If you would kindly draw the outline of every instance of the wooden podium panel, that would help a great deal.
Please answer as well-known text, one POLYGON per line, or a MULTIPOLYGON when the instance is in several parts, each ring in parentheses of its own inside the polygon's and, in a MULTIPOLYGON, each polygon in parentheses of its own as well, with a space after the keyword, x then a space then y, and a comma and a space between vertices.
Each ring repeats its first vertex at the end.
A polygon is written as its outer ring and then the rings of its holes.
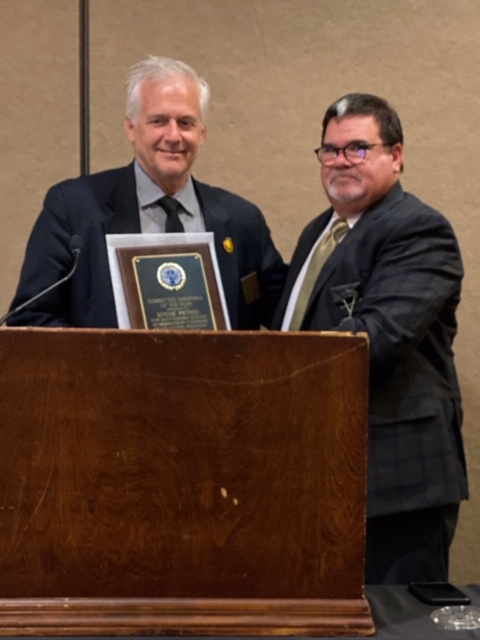
POLYGON ((126 635, 130 634, 265 635, 368 635, 374 632, 369 607, 363 593, 368 383, 368 343, 366 337, 343 334, 244 332, 199 332, 33 329, 4 329, 0 331, 0 635, 126 635))

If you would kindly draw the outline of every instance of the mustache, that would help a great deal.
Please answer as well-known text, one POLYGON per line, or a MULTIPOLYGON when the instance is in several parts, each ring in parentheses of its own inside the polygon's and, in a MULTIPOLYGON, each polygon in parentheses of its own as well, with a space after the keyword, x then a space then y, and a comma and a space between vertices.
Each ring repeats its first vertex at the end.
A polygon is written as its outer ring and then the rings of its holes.
POLYGON ((329 176, 329 181, 333 181, 337 178, 348 177, 359 180, 360 178, 358 172, 354 171, 350 169, 344 170, 346 169, 336 169, 332 170, 329 176))

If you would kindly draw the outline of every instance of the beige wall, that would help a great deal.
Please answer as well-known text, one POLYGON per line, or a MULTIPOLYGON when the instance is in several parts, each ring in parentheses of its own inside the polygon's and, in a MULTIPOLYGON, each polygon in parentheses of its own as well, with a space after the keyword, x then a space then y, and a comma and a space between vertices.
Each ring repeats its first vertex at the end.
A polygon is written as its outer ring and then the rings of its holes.
MULTIPOLYGON (((91 171, 127 163, 132 154, 123 134, 123 80, 129 66, 148 53, 180 57, 197 68, 212 83, 213 93, 209 138, 196 167, 196 177, 231 189, 257 202, 263 209, 280 250, 288 260, 302 227, 326 205, 319 181, 319 166, 311 150, 319 144, 321 119, 328 104, 344 93, 355 91, 375 92, 388 98, 397 108, 404 124, 406 166, 402 185, 445 213, 457 229, 467 269, 459 318, 460 330, 456 345, 457 361, 465 402, 465 435, 473 498, 463 506, 453 553, 452 580, 462 583, 480 580, 480 553, 476 533, 479 526, 480 435, 475 426, 479 411, 480 365, 477 353, 480 336, 477 295, 480 266, 480 220, 476 210, 480 201, 480 183, 475 152, 478 133, 475 123, 477 101, 480 94, 480 4, 474 0, 294 0, 91 0, 91 171)), ((79 173, 78 80, 78 2, 71 0, 0 0, 0 56, 2 144, 3 160, 0 178, 2 233, 0 239, 0 309, 5 311, 15 287, 26 240, 48 185, 79 173)))

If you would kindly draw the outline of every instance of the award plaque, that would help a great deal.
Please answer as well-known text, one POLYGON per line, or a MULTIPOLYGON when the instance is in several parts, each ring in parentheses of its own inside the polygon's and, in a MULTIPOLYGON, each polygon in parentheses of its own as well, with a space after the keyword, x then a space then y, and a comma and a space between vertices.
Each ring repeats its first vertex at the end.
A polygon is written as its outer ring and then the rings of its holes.
POLYGON ((227 328, 218 286, 208 244, 190 244, 125 247, 117 247, 116 251, 131 328, 189 330, 214 330, 227 328))

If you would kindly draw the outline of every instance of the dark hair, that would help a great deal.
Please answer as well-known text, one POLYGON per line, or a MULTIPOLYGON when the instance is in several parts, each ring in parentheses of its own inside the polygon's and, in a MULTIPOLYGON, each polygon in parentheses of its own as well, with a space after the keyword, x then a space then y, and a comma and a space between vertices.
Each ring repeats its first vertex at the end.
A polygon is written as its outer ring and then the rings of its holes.
POLYGON ((323 119, 322 142, 323 144, 326 129, 328 124, 332 118, 340 118, 346 115, 373 115, 379 126, 379 133, 384 144, 393 145, 399 143, 403 143, 403 133, 401 123, 398 114, 389 104, 386 100, 372 94, 352 93, 344 96, 335 101, 327 110, 323 119))

